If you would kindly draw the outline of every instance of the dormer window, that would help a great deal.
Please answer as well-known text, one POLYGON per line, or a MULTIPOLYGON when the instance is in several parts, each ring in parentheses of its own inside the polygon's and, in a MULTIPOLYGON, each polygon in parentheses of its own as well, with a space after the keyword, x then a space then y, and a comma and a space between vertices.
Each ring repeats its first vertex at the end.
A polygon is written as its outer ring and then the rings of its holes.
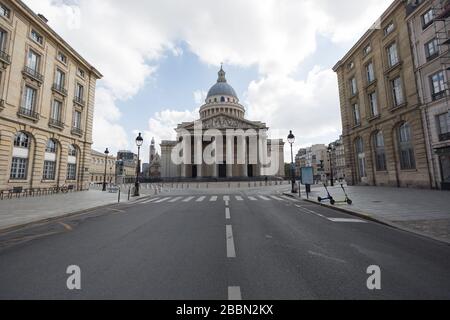
POLYGON ((4 17, 8 19, 10 18, 11 11, 7 7, 2 4, 0 4, 0 16, 4 17))
POLYGON ((351 70, 354 68, 354 62, 352 62, 354 61, 350 62, 347 66, 348 69, 351 70))
POLYGON ((57 56, 57 60, 63 63, 63 64, 67 64, 67 58, 63 53, 59 52, 58 52, 57 56))
POLYGON ((32 40, 33 40, 41 45, 43 45, 43 38, 37 31, 33 29, 34 30, 32 30, 30 35, 32 40))
POLYGON ((365 55, 369 54, 372 50, 372 48, 370 44, 366 46, 363 51, 364 55, 365 55))
POLYGON ((393 22, 389 23, 385 28, 384 31, 384 35, 386 36, 393 32, 395 28, 395 26, 393 22))
POLYGON ((85 76, 85 74, 84 70, 80 69, 82 68, 77 68, 77 75, 82 78, 86 77, 85 76))

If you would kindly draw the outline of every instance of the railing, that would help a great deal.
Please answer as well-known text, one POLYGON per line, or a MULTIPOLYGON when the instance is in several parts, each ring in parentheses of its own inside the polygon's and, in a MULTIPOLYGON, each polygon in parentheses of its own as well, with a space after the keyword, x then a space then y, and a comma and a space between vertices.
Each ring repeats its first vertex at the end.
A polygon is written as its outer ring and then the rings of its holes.
POLYGON ((39 82, 43 82, 43 75, 41 74, 36 70, 32 69, 28 67, 25 67, 23 71, 23 73, 27 75, 35 80, 39 82))
POLYGON ((67 91, 64 87, 63 85, 55 83, 54 85, 53 83, 52 89, 57 92, 65 96, 67 96, 67 91))
POLYGON ((20 107, 22 108, 19 108, 18 114, 24 116, 32 118, 36 120, 40 119, 39 118, 39 114, 33 110, 31 109, 20 107))
POLYGON ((82 97, 75 96, 73 100, 75 103, 79 105, 84 107, 86 104, 84 100, 83 101, 82 97))
POLYGON ((4 200, 16 198, 27 197, 33 197, 44 196, 62 193, 82 191, 77 189, 76 185, 70 185, 66 187, 60 187, 36 188, 31 188, 15 187, 11 189, 4 190, 0 190, 0 200, 4 200))
POLYGON ((439 136, 439 140, 440 142, 450 140, 450 132, 448 132, 446 133, 440 134, 439 136))
POLYGON ((5 52, 0 50, 0 61, 1 59, 4 63, 9 64, 11 63, 11 60, 10 55, 5 52))
POLYGON ((83 135, 83 131, 79 128, 76 127, 72 127, 71 133, 75 135, 83 136, 81 135, 83 135))
POLYGON ((64 123, 59 120, 50 118, 49 121, 49 125, 54 126, 60 128, 64 128, 64 123))
POLYGON ((444 98, 446 96, 446 92, 444 89, 443 91, 435 93, 432 94, 432 100, 434 101, 444 98))

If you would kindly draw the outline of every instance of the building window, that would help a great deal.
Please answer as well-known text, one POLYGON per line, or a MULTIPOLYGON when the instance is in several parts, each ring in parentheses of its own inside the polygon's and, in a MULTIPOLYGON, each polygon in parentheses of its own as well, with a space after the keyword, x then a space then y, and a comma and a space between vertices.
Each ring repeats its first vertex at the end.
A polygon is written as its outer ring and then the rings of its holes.
POLYGON ((0 51, 4 53, 7 51, 6 46, 7 48, 7 37, 8 33, 5 30, 1 29, 0 30, 0 51))
POLYGON ((65 85, 65 76, 66 76, 64 72, 58 69, 57 68, 55 80, 55 85, 56 85, 58 89, 63 89, 65 85))
POLYGON ((425 52, 427 60, 428 61, 430 61, 437 57, 439 55, 438 40, 435 38, 425 44, 425 52))
POLYGON ((371 115, 374 117, 379 115, 378 107, 377 96, 376 92, 373 92, 368 95, 369 99, 371 115))
POLYGON ((425 29, 433 23, 434 17, 434 13, 433 9, 429 9, 426 13, 422 15, 422 25, 423 29, 425 29))
POLYGON ((25 86, 24 94, 23 97, 22 108, 28 111, 34 111, 35 109, 36 102, 37 90, 29 86, 25 86))
POLYGON ((57 60, 63 63, 63 64, 67 64, 67 56, 60 52, 58 52, 57 56, 57 60))
POLYGON ((81 84, 77 83, 76 85, 76 89, 75 96, 79 101, 83 100, 84 94, 84 88, 81 84))
POLYGON ((372 50, 372 48, 370 44, 366 46, 363 51, 364 55, 365 55, 369 54, 372 50))
POLYGON ((76 164, 69 163, 67 167, 67 180, 76 180, 76 164))
POLYGON ((77 68, 77 75, 82 78, 86 77, 85 76, 85 74, 84 70, 80 69, 82 68, 77 68))
POLYGON ((33 40, 41 45, 43 45, 43 38, 37 31, 33 29, 34 30, 32 30, 30 35, 32 40, 33 40))
POLYGON ((76 149, 73 145, 69 145, 68 155, 74 157, 78 156, 77 155, 76 149))
POLYGON ((53 100, 53 103, 51 113, 51 119, 57 121, 61 121, 62 107, 62 102, 57 100, 53 100))
POLYGON ((16 180, 26 180, 26 176, 27 169, 28 159, 24 158, 13 157, 12 160, 12 164, 11 169, 10 178, 16 180))
POLYGON ((351 70, 353 69, 355 65, 353 61, 351 62, 349 62, 347 66, 348 69, 351 70))
POLYGON ((56 153, 56 143, 53 139, 49 139, 46 146, 45 152, 48 153, 56 153))
POLYGON ((73 127, 77 129, 81 129, 81 112, 77 111, 74 111, 73 114, 73 127))
POLYGON ((403 91, 401 82, 401 78, 399 77, 398 77, 391 81, 392 89, 393 94, 394 106, 398 106, 402 105, 405 101, 404 102, 403 91))
POLYGON ((440 99, 444 97, 446 93, 445 91, 445 87, 444 72, 440 71, 435 74, 431 76, 430 77, 431 86, 432 100, 434 101, 440 99))
POLYGON ((4 17, 9 19, 10 17, 11 12, 9 8, 8 8, 2 4, 0 4, 0 16, 4 17))
POLYGON ((359 138, 357 138, 355 142, 355 146, 357 157, 358 169, 359 175, 361 178, 366 177, 366 169, 365 160, 364 145, 363 140, 360 136, 359 138))
POLYGON ((44 161, 44 165, 43 180, 53 180, 55 179, 56 163, 52 161, 44 161))
POLYGON ((14 147, 23 148, 24 148, 28 149, 30 146, 30 140, 28 135, 22 132, 17 133, 14 140, 14 147))
POLYGON ((373 82, 375 80, 374 67, 372 62, 366 66, 366 68, 367 80, 369 84, 373 82))
POLYGON ((384 137, 382 131, 378 131, 373 137, 374 138, 375 156, 376 167, 377 171, 386 171, 386 159, 385 150, 384 137))
POLYGON ((392 43, 387 49, 388 58, 388 62, 390 67, 394 66, 399 63, 399 60, 397 48, 397 44, 396 43, 392 43))
POLYGON ((399 127, 398 132, 399 151, 400 155, 400 165, 402 170, 408 170, 415 169, 415 162, 414 149, 412 144, 412 140, 411 129, 408 123, 405 123, 399 127))
POLYGON ((14 141, 14 145, 12 161, 10 176, 11 179, 20 180, 25 180, 27 177, 27 172, 29 152, 31 142, 29 136, 22 132, 18 132, 15 136, 14 141))
POLYGON ((357 85, 356 78, 352 78, 350 81, 350 85, 351 93, 353 96, 357 94, 357 85))
POLYGON ((34 71, 39 72, 40 58, 40 57, 37 53, 32 50, 29 50, 27 61, 27 67, 30 69, 34 71))
POLYGON ((392 22, 388 24, 384 29, 384 35, 386 36, 394 31, 395 27, 394 23, 392 22))
POLYGON ((437 121, 438 133, 440 135, 449 133, 449 125, 448 120, 449 116, 448 113, 444 113, 444 114, 439 115, 436 117, 437 121))
POLYGON ((360 109, 358 104, 354 104, 352 107, 353 115, 354 124, 355 126, 360 125, 360 109))
POLYGON ((225 97, 221 97, 221 102, 225 102, 225 100, 226 102, 225 97))

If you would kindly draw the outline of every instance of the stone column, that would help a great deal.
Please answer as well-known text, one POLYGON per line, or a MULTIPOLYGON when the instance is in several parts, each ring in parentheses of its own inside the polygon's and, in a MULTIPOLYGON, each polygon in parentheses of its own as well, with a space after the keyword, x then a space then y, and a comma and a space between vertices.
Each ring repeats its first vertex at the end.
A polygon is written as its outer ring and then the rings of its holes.
POLYGON ((241 140, 242 142, 242 146, 241 146, 244 157, 244 164, 242 164, 242 175, 244 178, 248 177, 248 147, 247 140, 245 137, 241 140))

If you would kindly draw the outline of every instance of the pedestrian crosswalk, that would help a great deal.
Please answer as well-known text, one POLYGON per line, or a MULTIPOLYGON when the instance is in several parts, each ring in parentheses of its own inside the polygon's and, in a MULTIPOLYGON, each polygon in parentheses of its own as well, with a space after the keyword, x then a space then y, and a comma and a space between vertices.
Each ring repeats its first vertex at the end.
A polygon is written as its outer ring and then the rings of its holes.
POLYGON ((280 196, 270 195, 237 195, 229 196, 231 195, 219 196, 212 195, 210 196, 200 195, 198 196, 161 196, 154 198, 147 198, 136 201, 137 204, 145 204, 176 203, 185 203, 194 202, 198 203, 205 202, 216 202, 221 201, 228 202, 237 201, 235 202, 252 201, 252 202, 259 201, 264 201, 262 202, 271 201, 287 201, 291 199, 284 198, 280 196))

